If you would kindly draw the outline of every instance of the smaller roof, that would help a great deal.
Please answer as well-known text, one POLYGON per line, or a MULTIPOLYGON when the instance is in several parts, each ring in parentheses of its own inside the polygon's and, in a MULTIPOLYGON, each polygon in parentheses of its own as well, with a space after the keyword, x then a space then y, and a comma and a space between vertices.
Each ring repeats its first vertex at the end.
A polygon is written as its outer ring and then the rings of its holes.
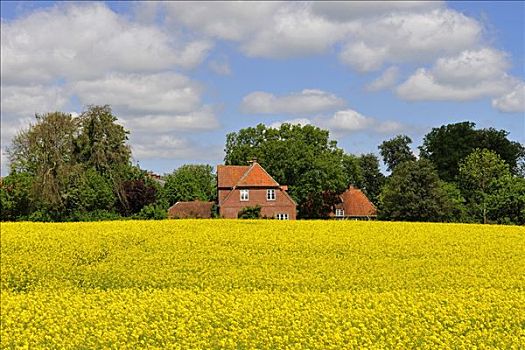
POLYGON ((342 206, 344 210, 344 215, 347 216, 359 217, 372 216, 377 216, 377 210, 375 206, 361 190, 352 186, 350 186, 340 197, 342 201, 342 206))
POLYGON ((176 203, 168 209, 168 218, 211 218, 212 214, 211 212, 214 202, 194 201, 190 201, 188 202, 178 202, 176 203))

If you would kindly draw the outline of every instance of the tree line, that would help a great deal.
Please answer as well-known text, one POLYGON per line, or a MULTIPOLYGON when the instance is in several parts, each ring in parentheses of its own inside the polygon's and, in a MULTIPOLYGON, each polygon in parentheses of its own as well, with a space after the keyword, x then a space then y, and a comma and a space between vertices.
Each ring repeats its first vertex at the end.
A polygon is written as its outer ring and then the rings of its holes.
MULTIPOLYGON (((261 124, 230 133, 226 136, 225 165, 246 165, 254 157, 279 183, 288 185, 289 193, 298 204, 298 218, 326 218, 338 200, 338 195, 351 185, 360 188, 378 208, 379 219, 386 220, 525 224, 525 148, 520 143, 509 140, 507 131, 492 129, 477 129, 474 123, 462 122, 434 128, 424 138, 417 157, 411 151, 412 140, 406 135, 400 135, 379 144, 378 151, 390 174, 386 177, 380 170, 380 158, 373 153, 357 155, 344 152, 330 136, 328 131, 311 125, 282 124, 278 129, 261 124)), ((35 123, 14 138, 8 152, 11 166, 9 175, 2 179, 0 187, 1 220, 70 221, 126 218, 161 219, 166 217, 167 208, 178 201, 199 200, 216 201, 216 180, 212 165, 184 165, 158 180, 132 163, 127 132, 117 121, 109 106, 90 106, 77 117, 59 112, 37 115, 35 123)))

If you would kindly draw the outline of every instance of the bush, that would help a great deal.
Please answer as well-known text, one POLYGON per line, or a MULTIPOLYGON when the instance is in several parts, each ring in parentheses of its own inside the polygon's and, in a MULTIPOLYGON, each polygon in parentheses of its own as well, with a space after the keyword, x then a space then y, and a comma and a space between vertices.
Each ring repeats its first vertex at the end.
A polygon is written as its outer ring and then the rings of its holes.
POLYGON ((261 206, 257 205, 253 207, 246 207, 241 210, 238 214, 238 218, 243 219, 257 219, 261 218, 261 206))

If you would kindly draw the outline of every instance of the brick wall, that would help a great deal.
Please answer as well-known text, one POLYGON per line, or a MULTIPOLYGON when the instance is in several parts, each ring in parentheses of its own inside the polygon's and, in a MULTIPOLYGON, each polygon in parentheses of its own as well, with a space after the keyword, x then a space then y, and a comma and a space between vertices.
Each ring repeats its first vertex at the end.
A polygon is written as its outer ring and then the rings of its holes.
POLYGON ((276 214, 283 213, 287 213, 290 220, 296 220, 296 205, 285 195, 281 189, 277 188, 275 189, 276 195, 276 200, 267 200, 267 189, 247 188, 249 191, 249 201, 240 201, 240 189, 234 189, 225 202, 224 200, 226 196, 225 192, 231 192, 220 190, 219 195, 220 216, 226 218, 237 218, 238 212, 245 207, 252 207, 258 205, 262 206, 261 213, 262 217, 275 217, 276 214))

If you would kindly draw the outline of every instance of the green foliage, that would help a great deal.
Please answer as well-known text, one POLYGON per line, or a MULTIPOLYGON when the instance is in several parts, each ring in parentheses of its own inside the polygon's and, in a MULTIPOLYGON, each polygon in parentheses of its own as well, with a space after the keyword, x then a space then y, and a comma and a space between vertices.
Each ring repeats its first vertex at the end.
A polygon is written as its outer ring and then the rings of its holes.
POLYGON ((432 161, 436 167, 440 178, 446 181, 455 181, 459 171, 459 163, 477 148, 485 148, 493 151, 501 157, 509 166, 510 170, 513 174, 517 174, 519 170, 518 163, 525 153, 525 149, 520 143, 511 141, 507 139, 508 132, 492 128, 476 130, 474 123, 470 122, 460 122, 462 123, 450 124, 435 128, 425 136, 422 146, 420 146, 421 156, 432 161))
POLYGON ((150 204, 143 207, 140 212, 133 216, 135 219, 150 220, 162 220, 167 218, 167 210, 166 206, 162 203, 157 203, 153 204, 150 204))
POLYGON ((329 140, 329 132, 311 125, 292 125, 284 123, 278 128, 269 128, 261 123, 254 128, 246 128, 227 135, 225 163, 229 165, 246 165, 251 159, 256 158, 259 162, 278 183, 288 185, 290 195, 298 204, 300 218, 308 218, 315 213, 315 218, 324 213, 325 209, 333 204, 317 200, 325 198, 322 194, 326 191, 342 192, 345 188, 348 180, 342 165, 344 152, 338 148, 336 141, 329 140))
POLYGON ((350 154, 344 154, 342 164, 346 177, 346 181, 348 185, 352 185, 357 188, 364 189, 365 180, 362 168, 361 169, 360 158, 354 155, 350 154))
POLYGON ((489 205, 489 197, 496 194, 501 186, 503 178, 511 176, 508 166, 495 152, 485 149, 476 149, 460 163, 459 176, 459 182, 464 196, 465 196, 470 213, 476 220, 484 223, 488 222, 490 208, 489 205))
POLYGON ((130 163, 131 152, 129 146, 126 144, 128 132, 120 125, 116 123, 117 117, 113 115, 110 106, 106 105, 104 106, 88 106, 88 109, 81 114, 79 118, 80 126, 80 132, 76 142, 78 148, 77 152, 79 161, 87 167, 92 167, 102 174, 113 173, 118 166, 126 165, 130 163))
POLYGON ((14 172, 1 180, 0 185, 0 221, 15 221, 20 219, 27 218, 30 214, 32 205, 30 196, 33 179, 32 176, 26 173, 18 173, 14 172))
POLYGON ((251 207, 246 207, 239 211, 238 216, 239 219, 257 219, 261 218, 261 207, 258 205, 251 207))
POLYGON ((380 153, 383 158, 384 163, 386 164, 389 171, 393 171, 395 167, 403 162, 408 161, 412 161, 416 160, 410 148, 412 141, 409 136, 403 135, 399 135, 389 140, 385 141, 380 145, 378 146, 380 153))
POLYGON ((454 206, 447 190, 438 176, 432 164, 424 159, 416 161, 410 161, 404 162, 398 165, 386 182, 380 197, 380 209, 379 214, 380 218, 389 220, 412 221, 447 221, 454 216, 453 211, 454 206))
POLYGON ((520 177, 510 176, 508 174, 499 178, 495 185, 495 189, 491 194, 487 196, 488 217, 490 221, 502 224, 512 224, 525 225, 525 179, 520 177))
POLYGON ((363 182, 360 187, 363 191, 373 203, 377 205, 379 201, 379 195, 384 184, 386 179, 384 175, 381 172, 379 166, 379 161, 378 157, 371 153, 367 154, 359 156, 359 164, 361 171, 363 182))
POLYGON ((179 201, 191 201, 195 200, 208 201, 215 201, 216 197, 216 178, 213 172, 213 167, 210 165, 184 165, 165 177, 165 183, 163 189, 164 197, 169 203, 171 205, 179 201))

